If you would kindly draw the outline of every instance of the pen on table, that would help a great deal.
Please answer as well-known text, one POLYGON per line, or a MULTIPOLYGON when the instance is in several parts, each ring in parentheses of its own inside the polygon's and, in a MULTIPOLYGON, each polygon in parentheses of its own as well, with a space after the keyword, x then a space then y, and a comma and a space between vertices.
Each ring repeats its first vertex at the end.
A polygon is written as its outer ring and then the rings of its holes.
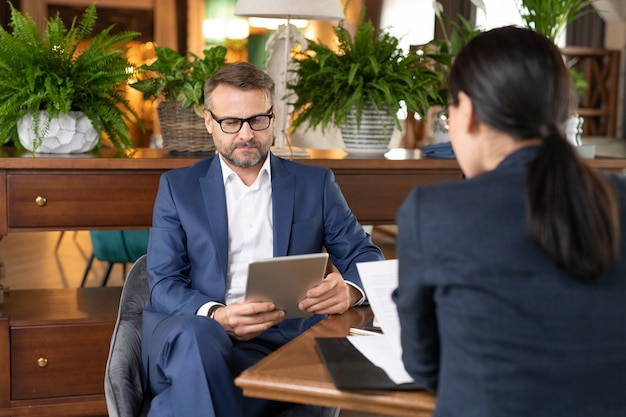
POLYGON ((359 335, 368 336, 375 335, 379 335, 382 333, 379 333, 372 331, 362 329, 358 328, 350 328, 349 330, 349 334, 352 335, 359 335))

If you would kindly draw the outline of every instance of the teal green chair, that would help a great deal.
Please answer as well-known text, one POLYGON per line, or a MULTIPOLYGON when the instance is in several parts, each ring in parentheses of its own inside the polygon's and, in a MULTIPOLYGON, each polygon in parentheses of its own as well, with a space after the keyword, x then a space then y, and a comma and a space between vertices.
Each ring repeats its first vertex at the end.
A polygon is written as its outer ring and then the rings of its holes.
POLYGON ((142 229, 140 230, 118 230, 90 231, 90 236, 93 249, 92 253, 88 261, 81 283, 81 287, 84 287, 92 266, 95 259, 107 263, 106 269, 101 281, 101 286, 105 286, 111 273, 112 269, 115 264, 122 264, 124 269, 123 276, 126 277, 126 265, 134 263, 138 258, 147 253, 147 249, 149 229, 142 229))

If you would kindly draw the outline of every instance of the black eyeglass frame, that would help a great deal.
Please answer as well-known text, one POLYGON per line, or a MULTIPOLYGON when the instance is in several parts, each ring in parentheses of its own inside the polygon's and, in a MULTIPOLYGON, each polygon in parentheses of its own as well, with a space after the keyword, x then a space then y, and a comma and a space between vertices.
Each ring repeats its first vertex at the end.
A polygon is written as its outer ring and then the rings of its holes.
POLYGON ((266 114, 258 114, 245 119, 238 118, 232 117, 226 117, 219 119, 213 114, 211 110, 207 109, 212 117, 219 125, 223 133, 230 134, 234 134, 238 133, 246 122, 247 122, 251 130, 256 131, 262 131, 267 129, 271 126, 271 121, 274 116, 273 109, 273 105, 266 114), (240 122, 239 127, 236 131, 230 132, 226 132, 222 126, 222 122, 228 120, 236 120, 240 122), (265 128, 257 129, 253 127, 250 121, 258 117, 268 117, 268 124, 265 128))

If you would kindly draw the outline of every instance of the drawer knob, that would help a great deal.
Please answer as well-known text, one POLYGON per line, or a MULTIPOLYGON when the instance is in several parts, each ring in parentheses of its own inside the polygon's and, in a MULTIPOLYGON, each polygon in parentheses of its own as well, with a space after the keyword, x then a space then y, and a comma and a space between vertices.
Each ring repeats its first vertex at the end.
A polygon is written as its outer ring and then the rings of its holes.
POLYGON ((36 205, 40 207, 44 207, 46 205, 47 201, 47 200, 45 197, 41 196, 37 196, 35 199, 35 201, 36 205))
POLYGON ((48 363, 48 362, 47 358, 41 357, 37 360, 37 362, 39 367, 43 368, 47 367, 48 363))

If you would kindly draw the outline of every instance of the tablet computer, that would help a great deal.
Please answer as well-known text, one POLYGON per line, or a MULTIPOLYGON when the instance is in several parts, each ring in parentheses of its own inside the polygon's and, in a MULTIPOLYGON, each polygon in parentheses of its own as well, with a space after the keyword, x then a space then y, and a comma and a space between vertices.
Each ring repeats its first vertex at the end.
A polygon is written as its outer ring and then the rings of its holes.
POLYGON ((310 254, 285 256, 256 260, 249 263, 245 299, 256 301, 273 301, 277 308, 285 311, 285 318, 299 318, 313 315, 297 308, 299 301, 303 298, 307 290, 317 284, 324 278, 329 253, 315 253, 310 254))

